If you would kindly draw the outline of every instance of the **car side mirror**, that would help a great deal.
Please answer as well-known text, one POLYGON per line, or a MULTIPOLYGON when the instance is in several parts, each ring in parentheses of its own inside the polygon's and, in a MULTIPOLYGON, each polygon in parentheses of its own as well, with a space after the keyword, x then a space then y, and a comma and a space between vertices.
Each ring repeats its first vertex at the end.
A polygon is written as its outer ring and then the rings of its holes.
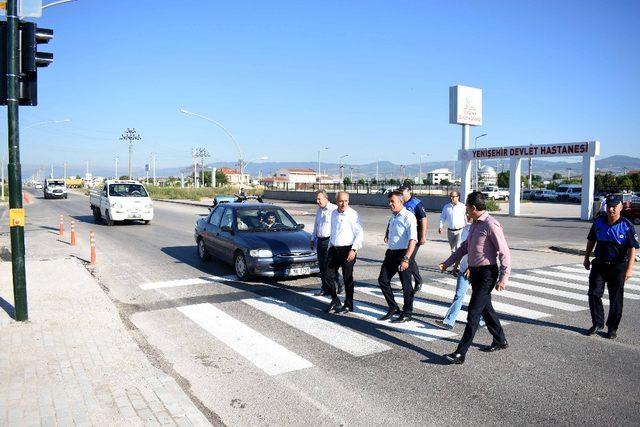
POLYGON ((224 233, 225 232, 233 233, 233 228, 229 226, 222 226, 221 229, 224 233))
POLYGON ((297 224, 296 228, 299 230, 300 230, 304 229, 305 225, 303 224, 297 224))

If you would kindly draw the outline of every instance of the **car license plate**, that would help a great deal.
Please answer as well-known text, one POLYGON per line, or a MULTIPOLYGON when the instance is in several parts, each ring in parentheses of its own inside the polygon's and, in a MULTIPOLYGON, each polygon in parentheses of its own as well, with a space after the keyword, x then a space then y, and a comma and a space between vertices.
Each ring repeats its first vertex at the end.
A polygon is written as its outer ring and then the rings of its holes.
POLYGON ((131 217, 134 218, 141 218, 141 215, 139 214, 132 214, 131 217))
POLYGON ((294 276, 309 275, 310 273, 310 268, 308 267, 299 267, 295 268, 285 269, 285 275, 288 276, 294 276))

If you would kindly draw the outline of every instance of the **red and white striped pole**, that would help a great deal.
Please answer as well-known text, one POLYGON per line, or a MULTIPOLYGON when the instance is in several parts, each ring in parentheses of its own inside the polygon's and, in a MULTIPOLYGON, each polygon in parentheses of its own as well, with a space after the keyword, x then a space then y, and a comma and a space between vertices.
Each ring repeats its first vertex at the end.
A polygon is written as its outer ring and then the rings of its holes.
POLYGON ((95 239, 95 236, 94 231, 90 231, 90 265, 93 266, 95 265, 96 261, 95 239))
POLYGON ((76 243, 75 224, 75 221, 73 220, 71 220, 70 227, 70 245, 75 247, 76 243))

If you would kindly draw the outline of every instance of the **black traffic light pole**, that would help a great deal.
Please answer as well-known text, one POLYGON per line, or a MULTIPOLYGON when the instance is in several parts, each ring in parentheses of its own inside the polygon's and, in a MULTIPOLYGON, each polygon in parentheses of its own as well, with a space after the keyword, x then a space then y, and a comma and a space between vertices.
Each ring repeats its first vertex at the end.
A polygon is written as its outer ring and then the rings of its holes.
POLYGON ((24 221, 24 212, 22 202, 22 191, 21 168, 19 146, 19 96, 18 92, 19 79, 18 36, 19 22, 17 6, 17 0, 7 0, 7 95, 8 141, 9 158, 8 169, 9 188, 10 228, 15 316, 15 320, 22 321, 28 320, 27 297, 25 267, 24 221))

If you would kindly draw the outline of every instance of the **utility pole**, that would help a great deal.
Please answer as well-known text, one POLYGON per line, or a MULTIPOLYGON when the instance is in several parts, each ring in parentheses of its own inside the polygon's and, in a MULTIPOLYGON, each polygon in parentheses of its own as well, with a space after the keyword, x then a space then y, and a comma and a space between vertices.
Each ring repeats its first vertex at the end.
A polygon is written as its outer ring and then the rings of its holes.
POLYGON ((132 160, 133 142, 141 140, 142 138, 137 132, 135 128, 127 128, 125 132, 123 132, 119 139, 124 141, 128 143, 129 147, 128 176, 129 179, 132 179, 132 160))
POLYGON ((153 186, 156 186, 156 153, 152 153, 152 158, 153 176, 153 186))
POLYGON ((211 183, 212 188, 215 188, 216 186, 216 173, 217 169, 216 167, 212 167, 212 185, 211 183))
POLYGON ((86 175, 84 176, 88 177, 89 175, 89 162, 87 159, 86 164, 86 175))
POLYGON ((528 174, 529 178, 528 181, 529 181, 528 185, 528 189, 531 190, 532 188, 532 157, 530 156, 528 160, 528 174))
POLYGON ((7 35, 7 122, 9 161, 8 165, 9 179, 9 209, 11 249, 15 316, 15 320, 20 321, 28 320, 25 262, 24 227, 25 223, 22 201, 22 185, 19 143, 19 80, 19 35, 18 0, 8 0, 6 4, 7 35))
POLYGON ((50 178, 54 178, 54 167, 53 163, 51 163, 50 168, 50 178))
POLYGON ((67 178, 67 162, 65 161, 63 165, 63 176, 66 181, 67 178))
POLYGON ((379 187, 379 161, 377 161, 376 164, 376 183, 379 187))
POLYGON ((115 174, 114 179, 118 180, 117 179, 119 178, 118 173, 118 161, 119 159, 117 155, 115 158, 115 174))
POLYGON ((184 188, 184 173, 181 173, 181 188, 184 188))
POLYGON ((204 184, 204 176, 205 168, 204 166, 205 158, 211 157, 207 149, 201 147, 199 148, 194 149, 194 168, 195 166, 195 161, 199 158, 201 162, 201 186, 205 185, 204 184))
POLYGON ((197 164, 196 149, 194 148, 192 148, 192 154, 193 168, 193 172, 194 188, 198 188, 197 177, 197 164))
POLYGON ((5 159, 3 154, 2 159, 0 164, 1 174, 1 179, 2 183, 1 192, 1 200, 4 201, 5 199, 5 189, 4 191, 5 181, 4 165, 5 159))

